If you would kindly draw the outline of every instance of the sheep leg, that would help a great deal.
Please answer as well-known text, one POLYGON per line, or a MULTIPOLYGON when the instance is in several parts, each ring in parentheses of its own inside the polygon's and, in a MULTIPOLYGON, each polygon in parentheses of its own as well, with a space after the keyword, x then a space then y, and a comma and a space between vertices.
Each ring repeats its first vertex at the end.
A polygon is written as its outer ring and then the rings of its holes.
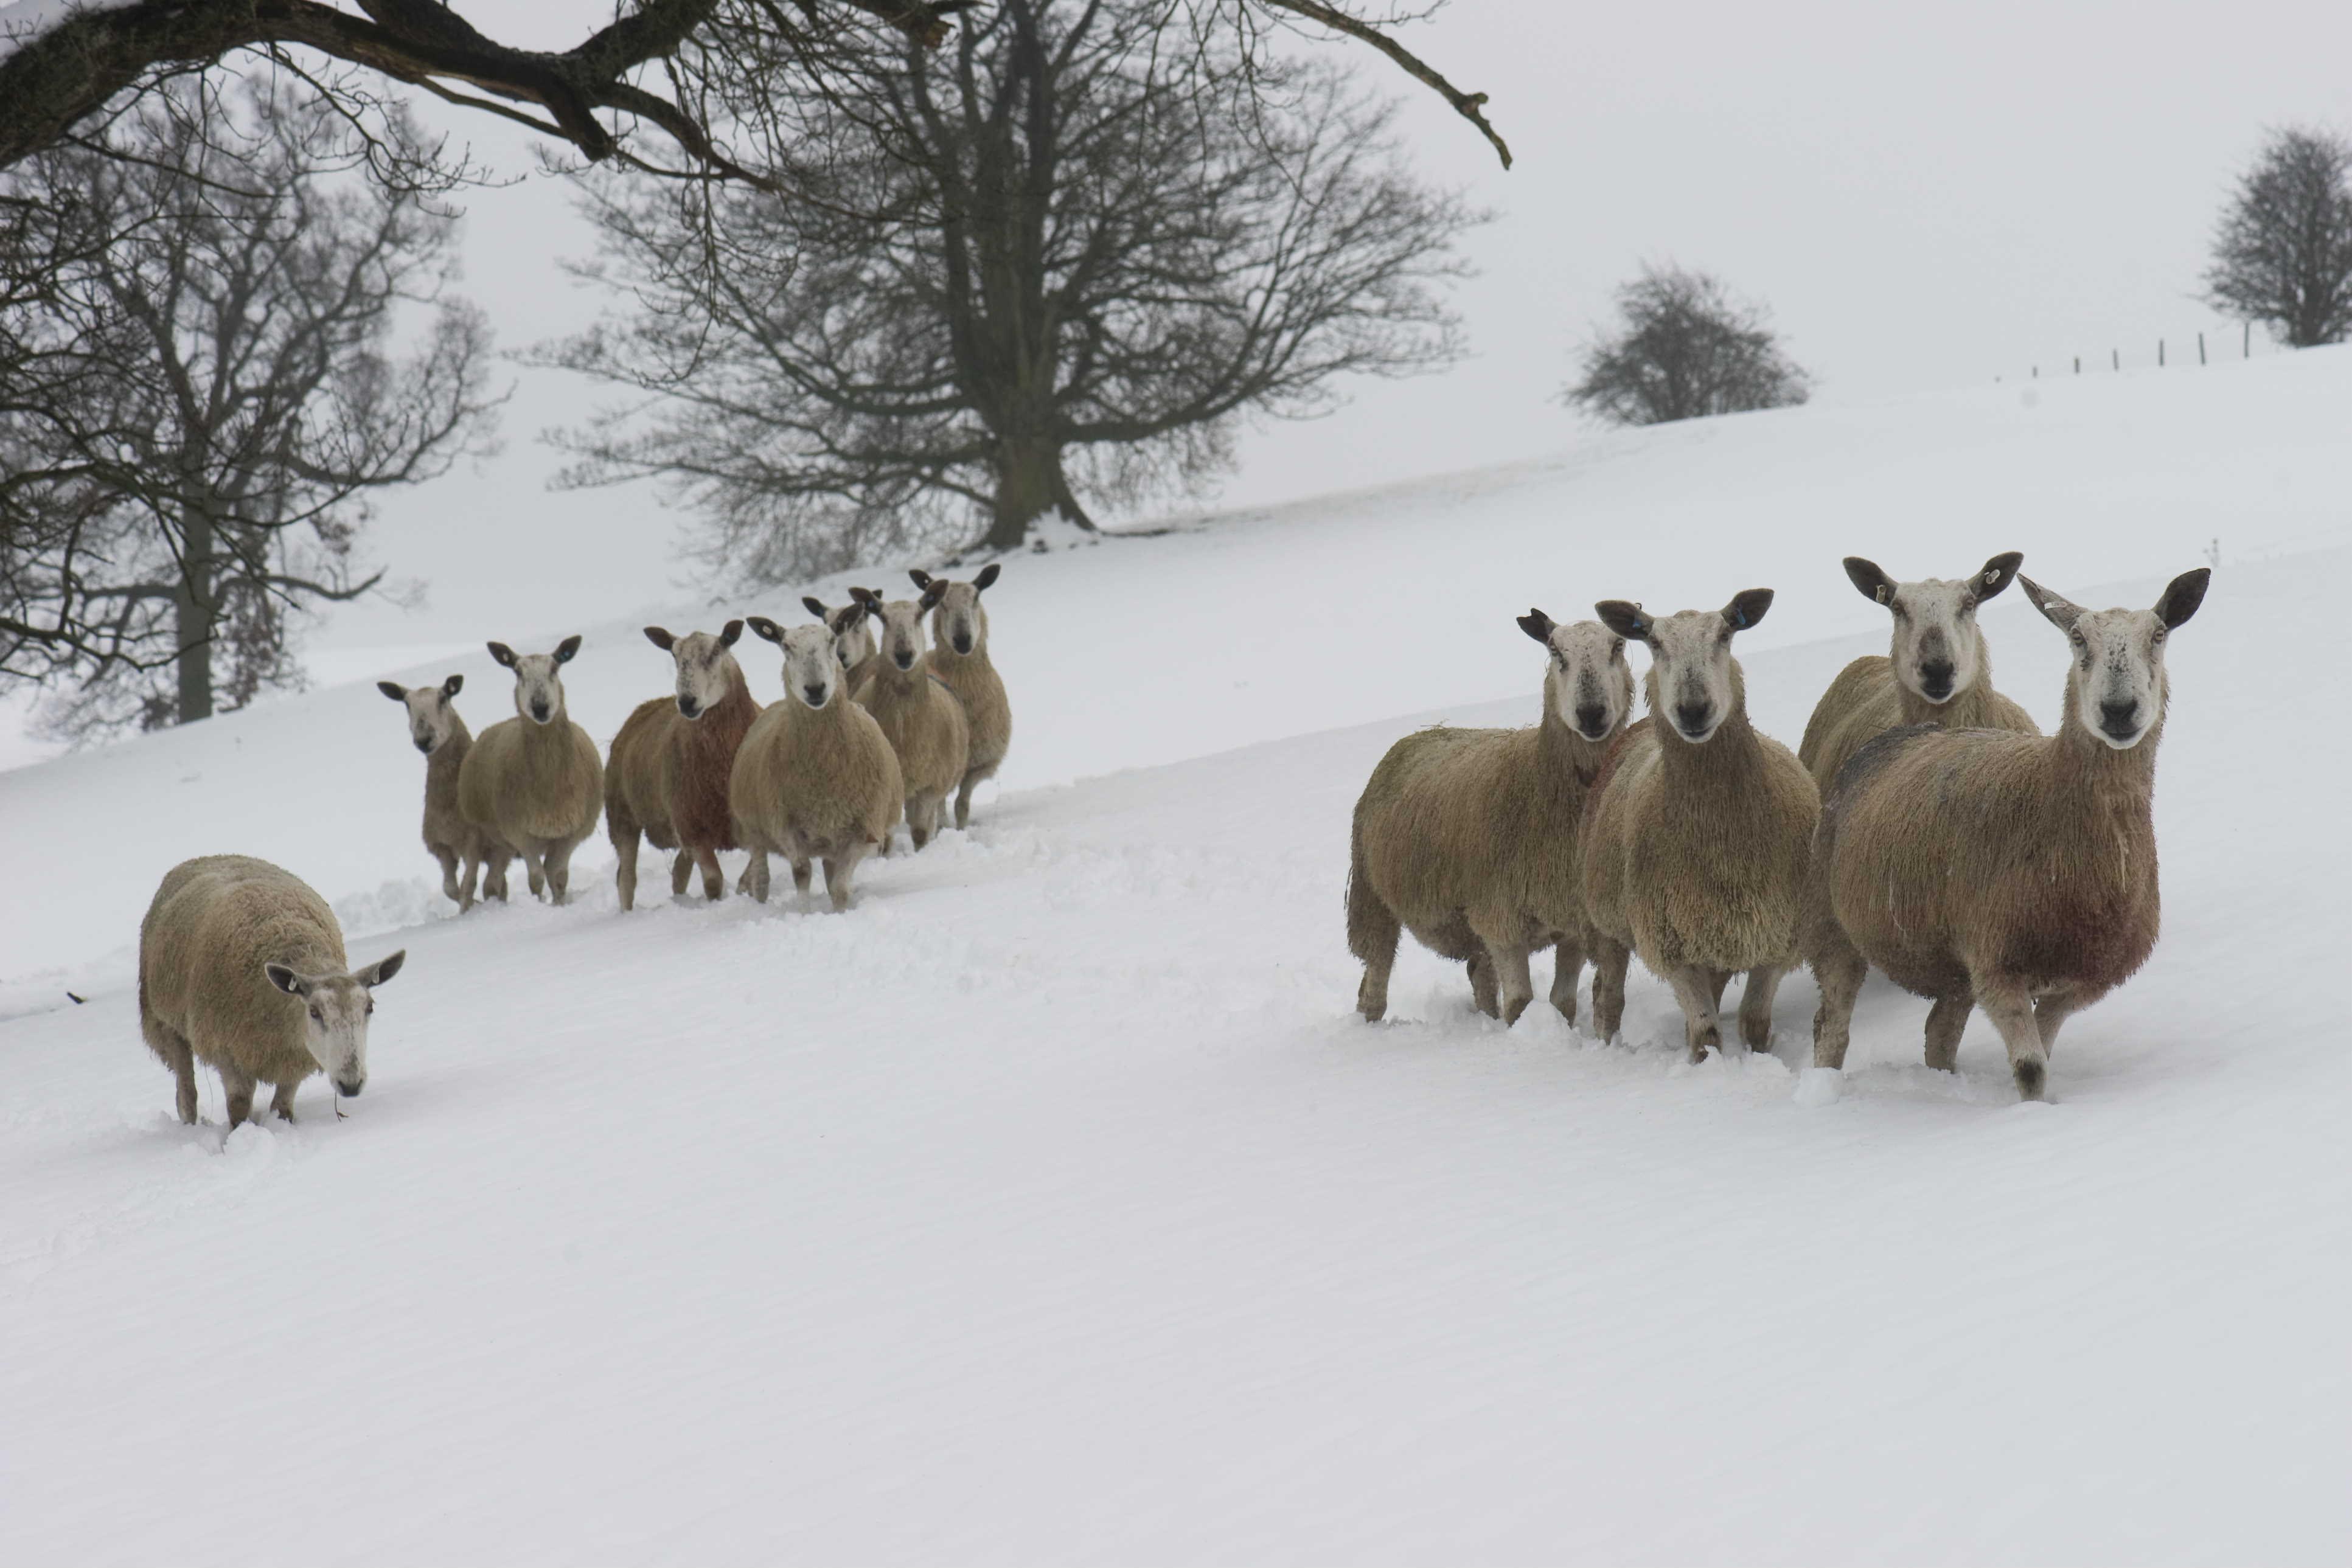
POLYGON ((834 909, 836 913, 847 911, 850 904, 852 882, 856 869, 866 852, 864 845, 851 845, 836 855, 826 857, 824 862, 827 891, 834 909))
POLYGON ((455 852, 446 846, 434 846, 432 852, 442 868, 444 894, 452 901, 458 901, 461 895, 458 876, 458 858, 455 852))
POLYGON ((486 852, 482 896, 486 899, 494 897, 503 904, 509 901, 507 872, 513 856, 510 850, 500 844, 486 852))
POLYGON ((1743 1041, 1752 1051, 1766 1051, 1769 1049, 1773 1005, 1778 987, 1787 971, 1777 966, 1766 966, 1748 970, 1738 1019, 1743 1041))
POLYGON ((962 781, 957 797, 954 812, 955 826, 960 830, 967 830, 969 821, 971 801, 980 778, 976 773, 968 773, 962 781))
POLYGON ((1580 940, 1575 936, 1561 936, 1554 943, 1555 970, 1549 995, 1553 1007, 1572 1025, 1577 1015, 1577 986, 1585 961, 1580 940))
POLYGON ((568 903, 569 861, 579 841, 575 840, 550 844, 543 853, 542 863, 551 904, 561 906, 568 903))
POLYGON ((796 894, 805 896, 810 894, 812 883, 812 860, 794 856, 792 861, 793 868, 793 878, 796 894))
POLYGON ((1710 1049, 1720 1051, 1722 1046, 1718 1013, 1722 982, 1717 979, 1718 972, 1697 967, 1676 967, 1666 976, 1684 1013, 1690 1062, 1702 1062, 1710 1049))
POLYGON ((2097 998, 2103 992, 2088 992, 2077 990, 2043 996, 2035 1002, 2035 1019, 2045 1059, 2054 1054, 2054 1041, 2059 1030, 2067 1019, 2097 998))
POLYGON ((226 1095, 229 1128, 233 1130, 249 1119, 252 1102, 257 1081, 235 1067, 224 1065, 219 1070, 226 1095))
POLYGON ((694 858, 701 871, 704 894, 707 901, 714 903, 721 901, 727 896, 726 880, 715 848, 702 847, 693 852, 694 858))
POLYGON ((640 833, 635 827, 625 829, 616 824, 612 826, 610 836, 616 853, 615 886, 620 910, 625 913, 632 911, 637 884, 637 863, 640 846, 640 833))
POLYGON ((545 890, 545 875, 543 866, 543 852, 540 850, 527 845, 521 850, 520 857, 524 864, 530 891, 534 897, 543 896, 545 890))
POLYGON ((1852 1013, 1867 972, 1867 961, 1839 932, 1832 942, 1811 956, 1811 963, 1822 997, 1814 1019, 1812 1064, 1818 1068, 1841 1070, 1849 1046, 1852 1013))
POLYGON ((1529 952, 1517 944, 1504 945, 1486 939, 1486 946, 1489 968, 1498 982, 1499 1016, 1507 1027, 1514 1026, 1532 999, 1532 983, 1529 972, 1529 952))
POLYGON ((1349 947, 1365 966, 1356 1008, 1368 1022, 1379 1022, 1387 1011, 1389 985, 1401 934, 1399 922, 1377 899, 1366 897, 1360 908, 1351 882, 1348 922, 1349 947))
POLYGON ((1976 988, 1979 1004, 2002 1037, 2021 1101, 2046 1100, 2047 1053, 2037 1024, 2032 998, 2021 990, 1988 988, 1980 984, 1976 988))
POLYGON ((762 904, 768 902, 771 890, 771 871, 768 853, 764 849, 751 849, 739 890, 762 904))
POLYGON ((1631 948, 1612 938, 1595 934, 1592 944, 1594 949, 1593 1019, 1595 1033, 1603 1042, 1616 1039, 1621 1030, 1625 997, 1625 982, 1631 957, 1631 948))
POLYGON ((1975 1005, 1973 994, 1966 988, 1939 998, 1932 1005, 1925 1030, 1925 1063, 1929 1069, 1949 1072, 1956 1070, 1957 1051, 1969 1018, 1975 1005))
POLYGON ((188 1041, 182 1036, 151 1017, 145 1019, 147 1039, 165 1058, 173 1074, 175 1082, 175 1109, 183 1124, 196 1124, 198 1101, 193 1053, 188 1041))
POLYGON ((1472 987, 1474 1004, 1479 1011, 1491 1018, 1501 1018, 1497 980, 1492 958, 1482 947, 1467 959, 1468 977, 1472 987))
POLYGON ((912 848, 918 852, 926 847, 936 829, 942 798, 926 794, 919 797, 910 797, 907 804, 907 817, 912 848))
POLYGON ((298 1081, 289 1080, 277 1085, 271 1102, 271 1110, 277 1117, 290 1124, 296 1120, 293 1108, 298 1081))
POLYGON ((459 883, 458 902, 461 914, 477 903, 476 883, 481 865, 481 857, 478 852, 469 850, 464 854, 459 883))

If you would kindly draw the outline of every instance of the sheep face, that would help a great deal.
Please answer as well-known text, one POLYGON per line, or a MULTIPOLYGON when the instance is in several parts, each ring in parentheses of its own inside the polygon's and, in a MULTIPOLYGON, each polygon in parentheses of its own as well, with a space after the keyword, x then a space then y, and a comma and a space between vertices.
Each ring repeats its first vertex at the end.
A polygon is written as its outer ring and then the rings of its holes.
POLYGON ((1744 591, 1720 612, 1688 611, 1654 619, 1633 603, 1606 601, 1595 607, 1603 623, 1622 636, 1644 642, 1651 651, 1650 697, 1653 712, 1666 720, 1666 727, 1686 743, 1705 744, 1738 706, 1731 647, 1733 635, 1759 622, 1773 599, 1770 589, 1744 591))
POLYGON ((824 625, 804 625, 784 630, 753 622, 761 635, 780 643, 783 653, 782 679, 787 696, 813 709, 822 709, 831 703, 843 684, 845 673, 835 646, 835 637, 824 625))
POLYGON ((938 598, 927 591, 923 601, 887 601, 881 608, 880 655, 889 665, 902 672, 911 672, 928 651, 923 623, 924 612, 938 602, 938 598))
POLYGON ((404 688, 390 681, 377 683, 383 695, 404 705, 413 742, 420 753, 429 756, 446 743, 454 732, 456 716, 452 700, 462 687, 463 675, 452 674, 440 685, 404 688))
POLYGON ((1546 641, 1552 663, 1546 678, 1549 701, 1560 721, 1591 742, 1606 738, 1623 723, 1633 706, 1634 684, 1625 655, 1625 639, 1593 620, 1565 626, 1555 626, 1546 641))
POLYGON ((559 669, 575 655, 583 639, 576 635, 565 639, 551 653, 519 655, 504 643, 492 642, 488 646, 495 661, 514 671, 516 678, 514 699, 518 715, 541 726, 554 722, 565 713, 565 699, 559 669))
POLYGON ((940 643, 961 656, 985 647, 988 632, 987 614, 981 601, 981 594, 997 580, 1001 568, 992 562, 968 582, 953 582, 935 579, 921 571, 909 572, 918 587, 925 591, 927 601, 937 604, 932 628, 940 643), (928 599, 936 584, 939 595, 935 601, 928 599))
POLYGON ((2150 734, 2163 716, 2168 694, 2163 659, 2168 634, 2196 613, 2210 580, 2210 570, 2200 568, 2173 580, 2152 610, 2090 612, 2025 579, 2025 591, 2043 615, 2067 634, 2074 655, 2067 690, 2072 716, 2112 750, 2128 750, 2150 734))
POLYGON ((803 597, 803 606, 821 619, 835 636, 836 653, 845 670, 853 670, 876 653, 876 639, 867 623, 869 591, 852 589, 853 601, 845 606, 829 608, 813 596, 803 597))
POLYGON ((404 949, 363 968, 348 973, 300 975, 283 964, 266 964, 264 976, 270 985, 301 1001, 305 1007, 305 1041, 310 1053, 341 1095, 356 1098, 362 1091, 366 1081, 366 1051, 370 1016, 373 1011, 373 988, 394 977, 404 962, 404 949))
POLYGON ((1974 686, 1981 675, 1981 645, 1976 624, 1977 606, 2004 591, 2016 575, 2022 558, 2017 551, 1991 557, 1978 572, 1961 580, 1925 580, 1906 583, 1895 583, 1874 563, 1859 557, 1847 558, 1843 566, 1858 591, 1890 610, 1894 622, 1891 659, 1895 677, 1905 687, 1931 704, 1941 705, 1974 686))
POLYGON ((719 634, 694 632, 678 639, 658 627, 646 627, 647 638, 671 653, 676 665, 676 700, 679 713, 688 719, 697 719, 725 700, 740 676, 731 650, 745 628, 742 620, 730 620, 719 634))

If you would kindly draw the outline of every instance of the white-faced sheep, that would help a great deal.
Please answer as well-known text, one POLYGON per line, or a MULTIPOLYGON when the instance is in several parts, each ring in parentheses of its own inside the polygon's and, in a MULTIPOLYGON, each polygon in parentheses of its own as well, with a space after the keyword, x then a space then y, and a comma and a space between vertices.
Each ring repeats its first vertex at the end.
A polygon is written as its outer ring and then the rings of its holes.
POLYGON ((803 606, 824 622, 835 638, 836 653, 843 664, 851 691, 873 670, 878 643, 874 629, 867 624, 868 608, 859 596, 862 591, 851 589, 852 601, 840 607, 829 607, 814 596, 803 596, 803 606))
POLYGON ((885 601, 868 590, 853 590, 880 626, 879 649, 872 671, 852 687, 855 701, 875 717, 898 758, 905 794, 905 813, 915 850, 921 850, 938 830, 943 805, 957 790, 968 771, 969 727, 961 701, 932 673, 923 629, 923 614, 936 607, 946 587, 936 580, 919 600, 885 601))
POLYGON ((1803 943, 1822 992, 1813 1036, 1816 1067, 1843 1068, 1855 998, 1872 964, 1906 989, 1933 999, 1925 1042, 1927 1065, 1949 1071, 1970 1009, 1981 1006, 2000 1033, 2020 1097, 2044 1097, 2048 1058, 2062 1022, 2135 974, 2151 953, 2159 927, 2158 862, 2150 800, 2168 696, 2164 655, 2168 634, 2196 613, 2210 578, 2204 568, 2176 578, 2151 610, 2089 612, 2025 579, 2026 594, 2067 637, 2072 650, 2061 728, 2050 737, 1982 729, 1900 728, 1870 741, 1842 773, 1824 807, 1812 860, 1803 943))
MULTIPOLYGON (((1009 749, 1013 720, 1003 685, 990 657, 988 615, 981 601, 982 592, 997 581, 1001 568, 991 562, 969 582, 947 581, 931 616, 931 670, 963 706, 969 729, 967 768, 957 795, 954 821, 958 829, 968 828, 971 796, 978 783, 993 777, 1009 749)), ((918 569, 908 573, 918 589, 928 591, 935 579, 918 569)))
POLYGON ((726 894, 719 852, 738 848, 728 794, 735 756, 761 706, 751 696, 732 650, 745 627, 742 620, 730 620, 718 635, 696 632, 679 639, 660 626, 644 628, 647 640, 673 655, 676 680, 674 695, 643 702, 633 711, 612 742, 604 776, 606 829, 617 854, 616 888, 622 911, 634 908, 640 836, 660 850, 676 851, 671 877, 674 897, 684 897, 694 867, 700 865, 706 898, 715 902, 726 894))
POLYGON ((1994 689, 1986 643, 1975 619, 1978 606, 2006 590, 2022 560, 2020 552, 2007 552, 1992 558, 1969 578, 1895 583, 1878 565, 1860 557, 1847 557, 1843 565, 1858 591, 1889 610, 1893 622, 1891 655, 1858 658, 1841 672, 1815 706, 1798 752, 1821 790, 1826 794, 1843 765, 1867 741, 1890 727, 1925 724, 1957 729, 1984 727, 2038 734, 2038 727, 2021 706, 1994 689))
POLYGON ((325 902, 298 877, 268 862, 247 856, 219 855, 184 861, 164 876, 142 923, 138 980, 142 1036, 175 1075, 177 1114, 185 1124, 197 1122, 196 1061, 212 1065, 223 1082, 231 1128, 248 1119, 257 1084, 274 1083, 273 1112, 291 1122, 297 1086, 313 1072, 325 1071, 341 1095, 358 1096, 364 1087, 372 988, 394 977, 405 960, 402 950, 358 970, 350 969, 338 922, 325 902))
POLYGON ((770 893, 769 853, 783 854, 792 863, 796 889, 808 892, 813 861, 824 861, 827 892, 835 911, 847 909, 856 866, 882 842, 899 815, 904 791, 896 756, 875 719, 849 698, 831 632, 821 624, 783 630, 771 620, 749 617, 753 631, 782 647, 784 697, 763 710, 742 742, 731 774, 730 798, 740 841, 751 851, 750 893, 763 903, 770 893))
POLYGON ((567 637, 551 654, 519 655, 501 642, 487 644, 495 661, 514 671, 517 716, 493 725, 477 738, 459 769, 459 803, 466 819, 491 833, 484 895, 506 899, 506 862, 518 853, 525 862, 530 889, 560 905, 567 900, 570 854, 594 831, 603 803, 603 770, 596 747, 585 730, 569 720, 560 671, 578 652, 581 637, 567 637))
POLYGON ((1560 627, 1538 609, 1517 622, 1523 631, 1548 648, 1541 719, 1535 727, 1514 730, 1427 728, 1396 742, 1376 768, 1354 811, 1347 903, 1349 946, 1365 965, 1358 1008, 1370 1021, 1382 1018, 1401 926, 1442 956, 1467 961, 1477 1006, 1514 1023, 1532 998, 1528 956, 1540 945, 1556 945, 1551 1001, 1571 1021, 1582 962, 1583 922, 1579 826, 1586 793, 1633 704, 1633 685, 1622 637, 1594 621, 1560 627))
POLYGON ((484 830, 467 821, 459 808, 457 780, 463 760, 472 745, 473 736, 455 708, 453 699, 462 688, 463 675, 452 673, 440 685, 405 688, 392 681, 378 682, 379 689, 386 697, 404 703, 414 744, 427 758, 422 829, 423 842, 442 868, 444 893, 465 911, 474 904, 479 868, 488 850, 489 839, 484 830))
POLYGON ((1646 643, 1653 659, 1645 682, 1651 718, 1619 743, 1589 796, 1583 834, 1585 909, 1595 950, 1595 1020, 1604 1039, 1615 1035, 1622 1017, 1627 950, 1673 987, 1684 1014, 1691 1061, 1722 1045, 1717 1011, 1731 974, 1747 973, 1738 1021, 1742 1039, 1753 1050, 1769 1044, 1772 1005, 1780 979, 1799 960, 1798 925, 1808 852, 1819 810, 1818 790, 1791 751, 1754 729, 1748 716, 1743 672, 1730 652, 1733 635, 1759 622, 1772 601, 1770 590, 1749 590, 1722 609, 1654 618, 1625 601, 1597 604, 1601 622, 1622 635, 1646 643))

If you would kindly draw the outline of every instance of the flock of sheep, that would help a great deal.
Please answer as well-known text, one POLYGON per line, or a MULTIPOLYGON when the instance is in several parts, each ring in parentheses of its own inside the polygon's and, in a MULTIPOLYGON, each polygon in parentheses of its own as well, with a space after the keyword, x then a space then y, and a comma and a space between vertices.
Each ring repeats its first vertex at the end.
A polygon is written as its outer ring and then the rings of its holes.
MULTIPOLYGON (((1466 967, 1475 1005, 1509 1023, 1531 1002, 1530 955, 1555 948, 1551 1002, 1572 1021, 1583 964, 1594 965, 1593 1020, 1604 1039, 1618 1032, 1633 955, 1673 987, 1694 1061, 1723 1045, 1718 1012, 1731 976, 1745 974, 1738 1033, 1750 1050, 1767 1046, 1777 985, 1801 961, 1820 981, 1814 1064, 1842 1067, 1856 995, 1870 966, 1931 1001, 1925 1060, 1949 1071, 1968 1014, 1980 1005, 2002 1035, 2019 1094, 2041 1099, 2058 1027, 2138 969, 2158 935, 2158 865, 2149 800, 2166 702, 2164 642, 2201 603, 2210 572, 2183 573, 2150 610, 2091 612, 2021 580, 2072 649, 2063 723, 2052 737, 1994 689, 1976 610, 2016 578, 2021 557, 2009 552, 1964 580, 1897 582, 1860 557, 1844 562, 1854 585, 1894 616, 1891 656, 1856 660, 1831 684, 1794 754, 1751 727, 1733 637, 1763 619, 1773 593, 1751 589, 1719 610, 1653 616, 1633 602, 1601 601, 1597 620, 1560 626, 1537 610, 1517 622, 1549 653, 1541 722, 1527 730, 1426 729, 1398 742, 1377 767, 1355 810, 1346 905, 1349 947, 1364 964, 1359 1010, 1381 1019, 1401 931, 1466 967), (1648 645, 1647 717, 1636 722, 1628 640, 1648 645)), ((616 852, 620 907, 634 906, 640 840, 672 853, 672 892, 683 897, 698 867, 707 898, 725 896, 719 852, 751 851, 739 890, 767 899, 771 854, 786 856, 803 894, 821 861, 833 908, 847 908, 856 867, 905 821, 919 851, 953 802, 957 828, 1010 746, 1012 712, 987 649, 992 564, 966 583, 912 574, 919 597, 889 602, 866 589, 789 631, 758 615, 683 637, 646 628, 675 662, 675 692, 635 708, 604 757, 567 713, 561 674, 582 639, 537 655, 488 644, 515 677, 515 716, 473 737, 452 706, 463 678, 411 690, 385 681, 426 761, 423 836, 459 907, 506 895, 509 862, 522 859, 532 894, 565 902, 571 854, 603 818, 616 852), (746 626, 782 649, 784 699, 761 708, 732 652, 746 626)), ((142 1035, 174 1074, 180 1119, 196 1121, 195 1061, 219 1071, 232 1127, 247 1119, 257 1083, 275 1084, 274 1112, 290 1121, 296 1085, 322 1070, 344 1096, 362 1090, 372 990, 400 970, 404 952, 352 970, 328 905, 292 873, 246 856, 186 861, 164 877, 142 927, 139 986, 142 1035)))
POLYGON ((1856 996, 1870 966, 1931 1002, 1925 1061, 1948 1071, 1971 1009, 1982 1007, 2001 1035, 2020 1096, 2044 1098, 2048 1059, 2061 1024, 2134 974, 2152 950, 2158 926, 2158 859, 2151 809, 2155 756, 2166 709, 2165 641, 2201 603, 2210 575, 2201 568, 2173 580, 2152 610, 2090 612, 2023 579, 2026 594, 2071 644, 2063 721, 2052 737, 1994 688, 1976 609, 2016 579, 2022 557, 2008 552, 1965 579, 1896 583, 1868 559, 1847 558, 1848 577, 1894 618, 1891 656, 1854 660, 1818 702, 1797 754, 1752 727, 1732 638, 1764 617, 1773 593, 1751 589, 1719 610, 1654 616, 1622 600, 1597 603, 1598 620, 1562 626, 1533 610, 1518 625, 1549 651, 1541 722, 1527 731, 1426 729, 1398 742, 1378 765, 1355 810, 1346 906, 1349 947, 1365 966, 1358 1004, 1366 1019, 1381 1019, 1401 930, 1466 967, 1476 1007, 1511 1023, 1531 1001, 1530 954, 1555 948, 1551 1003, 1572 1021, 1582 965, 1592 962, 1594 1024, 1603 1039, 1618 1033, 1633 954, 1675 990, 1694 1062, 1723 1046, 1718 1009, 1732 975, 1746 974, 1738 1022, 1748 1048, 1765 1048, 1779 980, 1803 961, 1820 982, 1813 1064, 1842 1068, 1856 996), (1634 723, 1628 640, 1648 645, 1647 717, 1634 723))
MULTIPOLYGON (((820 861, 833 908, 847 908, 856 867, 906 819, 917 851, 929 842, 951 798, 956 827, 968 827, 973 789, 996 772, 1010 746, 1013 713, 989 652, 983 593, 1000 575, 992 563, 964 583, 912 572, 918 598, 888 601, 862 588, 842 607, 804 601, 820 623, 786 629, 761 616, 730 621, 718 634, 645 631, 675 662, 675 694, 640 703, 615 735, 607 758, 568 716, 561 674, 582 643, 572 635, 547 654, 520 654, 493 641, 490 654, 513 673, 516 715, 473 737, 453 706, 463 677, 414 689, 383 681, 379 689, 405 706, 413 741, 426 757, 423 840, 442 868, 444 892, 466 910, 480 896, 506 899, 509 863, 522 859, 531 892, 559 904, 568 897, 571 854, 603 818, 618 857, 615 883, 623 910, 634 906, 640 840, 673 853, 672 891, 682 897, 698 865, 709 899, 725 896, 719 852, 750 850, 740 890, 768 899, 771 853, 786 856, 803 894, 820 861), (751 697, 733 650, 746 626, 782 649, 784 699, 763 708, 751 697)), ((138 982, 142 1036, 174 1074, 180 1120, 196 1122, 195 1061, 214 1065, 224 1083, 231 1128, 248 1119, 257 1084, 275 1084, 272 1110, 289 1122, 298 1083, 323 1071, 342 1096, 362 1092, 372 989, 399 971, 404 951, 352 971, 332 912, 299 878, 263 861, 231 854, 186 861, 166 875, 142 925, 138 982)))

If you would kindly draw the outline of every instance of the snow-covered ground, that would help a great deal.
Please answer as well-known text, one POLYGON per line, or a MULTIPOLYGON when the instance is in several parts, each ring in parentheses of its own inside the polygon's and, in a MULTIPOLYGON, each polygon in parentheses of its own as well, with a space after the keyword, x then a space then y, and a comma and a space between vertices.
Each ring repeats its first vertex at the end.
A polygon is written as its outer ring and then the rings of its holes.
MULTIPOLYGON (((2352 350, 2163 379, 2129 377, 1772 414, 1592 440, 1554 459, 1012 560, 989 601, 1018 725, 1004 791, 925 855, 868 863, 849 915, 730 903, 617 914, 601 842, 574 864, 579 904, 447 916, 415 831, 420 769, 396 709, 363 683, 0 777, 0 858, 11 870, 0 995, 0 1559, 104 1561, 2342 1561, 2352 1549, 2352 1361, 2343 1350, 2352 1185, 2340 1135, 2352 1081, 2335 992, 2352 856, 2339 822, 2347 749, 2326 698, 2352 573, 2352 350), (1361 1025, 1339 916, 1349 807, 1383 747, 1422 721, 1528 722, 1542 658, 1510 622, 1532 601, 1565 620, 1613 595, 1675 609, 1766 583, 1781 598, 1742 650, 1759 721, 1792 741, 1828 675, 1885 635, 1836 565, 1858 549, 1901 575, 1953 574, 2014 547, 2034 577, 2090 603, 2145 602, 2218 537, 2221 568, 2200 616, 2176 639, 2158 798, 2168 919, 2148 970, 2069 1029, 2048 1106, 2018 1107, 1981 1019, 1950 1080, 1917 1065, 1924 1005, 1881 987, 1864 995, 1843 1101, 1794 1104, 1814 989, 1784 986, 1772 1056, 1684 1067, 1670 995, 1637 969, 1622 1046, 1583 1040, 1541 1001, 1509 1032, 1472 1015, 1459 974, 1407 946, 1389 1027, 1361 1025), (296 1125, 241 1129, 181 1129, 135 1028, 131 939, 157 876, 182 856, 228 849, 279 859, 338 902, 358 960, 405 945, 410 967, 381 996, 368 1095, 338 1122, 314 1079, 296 1125)), ((629 622, 578 627, 520 595, 514 623, 480 630, 525 646, 585 629, 572 706, 600 740, 667 672, 629 622)), ((2063 645, 2014 594, 1984 614, 2002 688, 2054 720, 2063 645)), ((399 676, 465 670, 477 728, 505 713, 507 683, 472 653, 399 676)), ((719 611, 667 606, 639 618, 710 626, 719 611)))

